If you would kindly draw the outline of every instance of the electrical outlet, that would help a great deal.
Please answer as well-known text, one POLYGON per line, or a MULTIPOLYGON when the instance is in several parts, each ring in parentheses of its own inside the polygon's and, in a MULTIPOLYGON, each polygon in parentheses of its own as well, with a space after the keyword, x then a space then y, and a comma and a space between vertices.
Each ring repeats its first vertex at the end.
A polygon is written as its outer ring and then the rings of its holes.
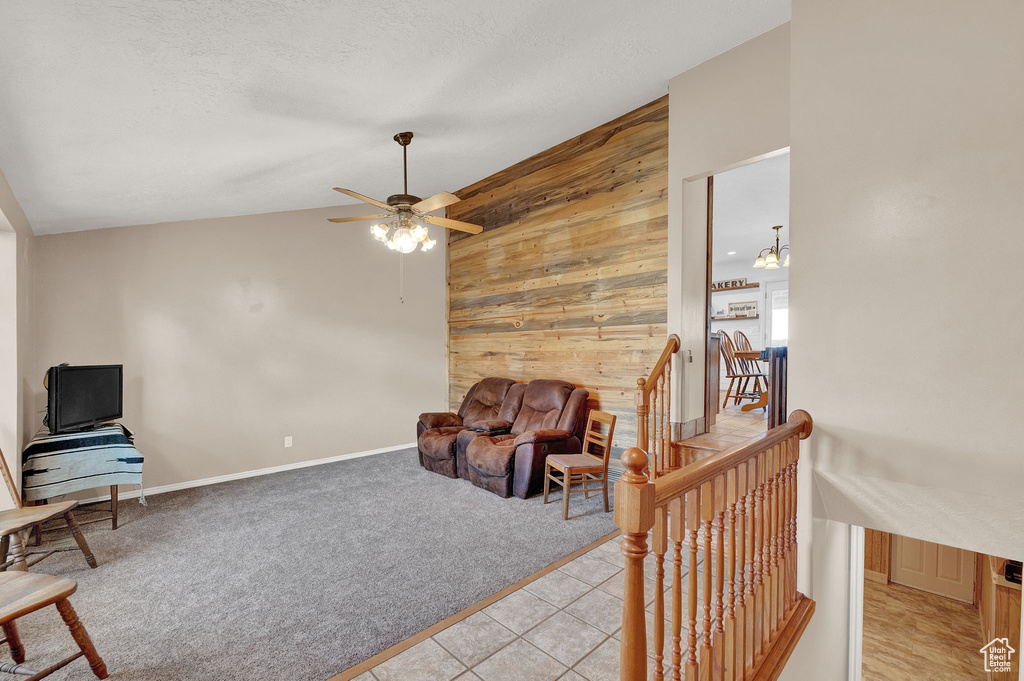
POLYGON ((284 439, 284 447, 289 448, 293 446, 293 437, 291 436, 286 436, 284 439))

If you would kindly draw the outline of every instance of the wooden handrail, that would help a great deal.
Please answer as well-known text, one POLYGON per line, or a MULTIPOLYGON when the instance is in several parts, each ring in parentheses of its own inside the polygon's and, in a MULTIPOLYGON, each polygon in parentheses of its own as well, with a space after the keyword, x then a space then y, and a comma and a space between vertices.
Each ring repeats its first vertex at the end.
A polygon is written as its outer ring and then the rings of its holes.
POLYGON ((641 378, 637 378, 637 388, 648 395, 656 387, 657 379, 661 376, 665 369, 667 363, 673 354, 679 351, 681 341, 677 334, 671 334, 669 337, 665 347, 654 366, 647 379, 641 378))
POLYGON ((709 458, 659 476, 642 448, 629 448, 621 458, 626 471, 615 485, 615 523, 622 531, 622 552, 625 557, 620 669, 620 681, 642 681, 648 679, 648 665, 653 662, 653 678, 693 681, 775 681, 814 612, 814 603, 797 590, 797 472, 800 440, 808 438, 814 425, 806 411, 794 411, 787 423, 709 458), (653 632, 648 637, 647 586, 653 577, 653 632), (653 553, 653 576, 645 575, 647 553, 653 553))
POLYGON ((667 470, 678 468, 679 464, 674 458, 671 445, 672 437, 671 409, 672 389, 672 372, 671 357, 680 349, 680 338, 673 334, 668 337, 665 347, 647 378, 638 377, 635 398, 637 413, 637 447, 649 454, 651 465, 652 477, 656 477, 667 470))
POLYGON ((655 505, 659 506, 688 491, 696 488, 775 445, 780 444, 795 434, 802 440, 809 436, 813 428, 813 421, 809 413, 803 410, 796 410, 790 416, 787 422, 767 432, 707 458, 666 474, 657 480, 655 505))

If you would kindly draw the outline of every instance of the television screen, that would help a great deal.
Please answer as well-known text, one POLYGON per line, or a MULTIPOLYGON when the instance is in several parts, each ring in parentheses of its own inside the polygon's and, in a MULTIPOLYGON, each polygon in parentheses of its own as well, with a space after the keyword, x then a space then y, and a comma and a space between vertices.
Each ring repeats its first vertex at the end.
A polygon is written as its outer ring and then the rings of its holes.
POLYGON ((123 365, 101 365, 79 366, 61 365, 50 368, 47 373, 48 402, 47 423, 51 434, 79 430, 122 417, 122 393, 123 365))

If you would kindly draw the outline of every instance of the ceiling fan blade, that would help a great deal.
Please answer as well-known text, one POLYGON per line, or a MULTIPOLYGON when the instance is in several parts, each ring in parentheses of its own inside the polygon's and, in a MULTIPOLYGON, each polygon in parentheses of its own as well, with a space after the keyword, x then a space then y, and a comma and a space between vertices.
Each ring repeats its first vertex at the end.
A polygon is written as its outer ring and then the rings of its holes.
POLYGON ((410 206, 413 211, 420 212, 430 212, 445 207, 461 200, 453 194, 446 192, 441 192, 410 206))
POLYGON ((420 218, 428 223, 472 234, 479 234, 484 230, 481 226, 469 223, 451 219, 429 215, 421 215, 420 218))
POLYGON ((347 189, 335 187, 334 190, 383 209, 391 210, 393 208, 387 204, 368 197, 347 189))
POLYGON ((356 221, 373 220, 383 218, 390 218, 394 216, 390 215, 363 216, 332 218, 328 219, 328 221, 335 223, 351 222, 356 221))

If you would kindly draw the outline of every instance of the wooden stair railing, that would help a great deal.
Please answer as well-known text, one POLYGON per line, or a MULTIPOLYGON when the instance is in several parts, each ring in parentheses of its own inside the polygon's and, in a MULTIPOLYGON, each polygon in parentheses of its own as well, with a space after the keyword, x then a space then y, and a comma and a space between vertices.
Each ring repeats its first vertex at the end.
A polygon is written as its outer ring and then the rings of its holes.
POLYGON ((677 451, 671 446, 672 438, 671 417, 672 369, 671 356, 680 350, 680 338, 673 333, 669 337, 664 349, 647 378, 638 378, 635 396, 637 411, 637 448, 649 453, 651 477, 655 478, 668 471, 680 468, 677 451))
POLYGON ((812 430, 811 416, 800 409, 792 413, 788 422, 734 447, 652 480, 647 476, 648 457, 642 449, 630 448, 621 457, 626 470, 615 486, 615 523, 623 532, 622 551, 625 558, 620 681, 643 681, 649 678, 694 681, 772 681, 778 677, 814 611, 814 602, 797 591, 797 469, 800 443, 812 430), (654 552, 654 610, 651 636, 647 631, 644 563, 648 552, 654 552), (666 621, 666 586, 671 586, 670 615, 666 621), (666 553, 669 559, 669 585, 665 573, 666 553), (648 664, 653 664, 653 677, 648 677, 648 664), (666 626, 671 636, 666 644, 666 626))

